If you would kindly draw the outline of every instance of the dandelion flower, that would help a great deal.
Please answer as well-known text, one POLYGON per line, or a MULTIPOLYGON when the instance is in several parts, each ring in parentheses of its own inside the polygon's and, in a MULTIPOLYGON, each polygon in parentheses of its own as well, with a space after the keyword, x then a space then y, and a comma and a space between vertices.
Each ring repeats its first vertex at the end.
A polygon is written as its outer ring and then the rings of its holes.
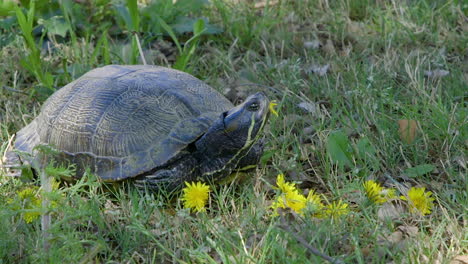
POLYGON ((41 206, 41 200, 38 196, 38 188, 36 187, 29 187, 17 192, 19 199, 20 199, 23 206, 23 209, 30 210, 29 212, 26 212, 23 214, 23 218, 27 224, 32 222, 40 216, 40 212, 38 211, 33 211, 39 209, 41 206))
POLYGON ((290 208, 296 212, 301 214, 303 209, 306 207, 306 198, 296 190, 295 191, 286 193, 285 196, 285 200, 286 206, 290 208))
POLYGON ((284 209, 289 208, 293 210, 295 212, 302 215, 303 214, 303 210, 306 206, 306 197, 298 192, 298 190, 293 190, 295 191, 288 191, 290 192, 280 194, 276 199, 271 206, 271 207, 274 211, 273 216, 278 216, 277 211, 280 207, 284 209))
POLYGON ((301 194, 299 192, 296 188, 294 183, 286 182, 283 174, 278 174, 276 182, 277 186, 275 189, 277 189, 281 192, 274 202, 271 206, 272 209, 274 209, 274 215, 277 215, 277 208, 290 208, 297 213, 302 214, 302 210, 306 207, 306 198, 301 194))
POLYGON ((56 178, 51 178, 51 182, 52 190, 58 190, 60 186, 60 182, 55 179, 56 178))
POLYGON ((307 197, 307 202, 311 203, 312 204, 317 205, 319 207, 324 207, 324 205, 320 196, 313 191, 315 190, 310 190, 310 191, 307 197))
POLYGON ((279 190, 283 193, 287 193, 296 191, 296 188, 294 183, 285 182, 283 174, 278 174, 276 182, 277 185, 279 190))
POLYGON ((286 204, 283 198, 283 196, 278 196, 272 204, 271 204, 270 208, 273 209, 273 213, 272 216, 278 216, 278 209, 283 208, 281 209, 285 209, 286 208, 286 204))
POLYGON ((278 113, 275 108, 278 104, 276 101, 277 100, 274 100, 270 102, 269 105, 269 109, 272 114, 276 116, 278 116, 278 113))
POLYGON ((286 207, 288 207, 292 209, 297 213, 301 213, 302 209, 306 206, 306 198, 301 194, 299 192, 296 188, 294 183, 290 183, 285 181, 284 179, 284 175, 282 174, 277 175, 277 179, 276 183, 279 189, 284 197, 282 200, 286 207))
POLYGON ((197 212, 201 212, 205 211, 205 205, 208 199, 210 190, 209 186, 203 183, 199 182, 195 183, 191 183, 185 182, 186 186, 183 190, 184 193, 182 198, 181 198, 184 203, 184 207, 192 209, 197 212))
POLYGON ((307 207, 312 215, 313 216, 318 218, 322 218, 323 216, 323 212, 322 212, 325 206, 320 195, 316 193, 315 192, 314 190, 310 190, 310 191, 307 196, 306 201, 307 199, 307 207))
POLYGON ((308 194, 307 199, 306 199, 308 204, 312 206, 314 210, 319 210, 325 207, 325 206, 322 201, 322 199, 319 194, 315 193, 314 190, 310 190, 310 191, 308 194))
POLYGON ((395 197, 395 190, 393 189, 387 189, 383 188, 380 184, 372 180, 367 180, 363 185, 367 195, 368 199, 377 204, 382 204, 391 199, 395 197))
POLYGON ((344 201, 339 200, 338 202, 333 202, 326 207, 324 209, 324 215, 333 219, 337 218, 343 215, 347 215, 349 212, 348 204, 343 202, 344 201))
POLYGON ((408 203, 410 207, 410 211, 413 212, 418 211, 423 215, 425 215, 430 214, 433 207, 434 206, 433 201, 435 200, 432 196, 432 192, 425 192, 425 188, 423 187, 417 188, 413 187, 407 192, 407 197, 403 196, 399 197, 403 200, 408 201, 408 203))

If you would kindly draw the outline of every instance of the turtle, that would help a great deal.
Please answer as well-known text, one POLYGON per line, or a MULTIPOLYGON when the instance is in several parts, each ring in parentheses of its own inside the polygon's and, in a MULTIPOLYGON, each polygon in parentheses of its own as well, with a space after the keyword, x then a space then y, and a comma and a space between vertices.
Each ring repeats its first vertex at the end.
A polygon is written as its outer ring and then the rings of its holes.
POLYGON ((73 164, 76 169, 72 178, 81 179, 87 169, 104 181, 111 182, 134 180, 137 186, 155 190, 163 186, 167 189, 172 190, 182 186, 184 182, 195 181, 220 181, 236 170, 257 164, 263 151, 264 140, 262 132, 269 116, 269 99, 262 91, 248 96, 243 103, 235 106, 220 93, 199 79, 187 73, 165 67, 145 65, 109 65, 91 70, 79 78, 53 93, 46 101, 37 117, 17 133, 14 145, 15 154, 25 152, 31 155, 16 155, 23 162, 39 161, 41 167, 52 160, 61 164, 73 164), (46 159, 38 157, 37 146, 46 145, 56 150, 53 155, 47 155, 46 159))

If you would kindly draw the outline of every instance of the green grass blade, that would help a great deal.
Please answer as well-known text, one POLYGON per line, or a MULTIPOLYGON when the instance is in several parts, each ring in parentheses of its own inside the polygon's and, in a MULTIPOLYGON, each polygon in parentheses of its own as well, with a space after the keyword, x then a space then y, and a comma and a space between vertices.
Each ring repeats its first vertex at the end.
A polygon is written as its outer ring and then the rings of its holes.
POLYGON ((128 0, 126 1, 127 5, 127 9, 128 8, 131 19, 131 22, 130 29, 134 31, 139 31, 139 26, 140 20, 138 8, 137 0, 128 0))
POLYGON ((170 26, 162 19, 158 16, 156 15, 157 20, 158 22, 161 26, 169 35, 172 39, 177 47, 178 50, 181 55, 183 51, 181 46, 174 32, 170 26))

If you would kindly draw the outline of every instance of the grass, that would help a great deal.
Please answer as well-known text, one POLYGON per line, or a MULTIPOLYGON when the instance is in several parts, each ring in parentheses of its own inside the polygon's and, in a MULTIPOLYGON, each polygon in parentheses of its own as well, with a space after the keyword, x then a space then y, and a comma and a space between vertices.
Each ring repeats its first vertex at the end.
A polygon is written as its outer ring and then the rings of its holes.
MULTIPOLYGON (((29 209, 17 199, 17 192, 37 183, 0 177, 0 263, 25 262, 59 262, 82 263, 94 262, 163 263, 320 263, 325 261, 310 253, 293 232, 322 252, 347 263, 448 263, 457 256, 468 254, 467 211, 468 207, 466 159, 467 147, 467 120, 466 95, 468 78, 467 55, 468 30, 466 26, 468 7, 461 1, 424 1, 414 2, 388 1, 273 1, 258 9, 250 1, 240 4, 226 0, 216 0, 199 11, 211 24, 221 26, 225 31, 215 35, 204 34, 193 44, 197 46, 184 64, 196 76, 204 80, 234 101, 241 100, 251 93, 260 90, 279 102, 279 117, 272 117, 266 130, 267 146, 260 166, 243 181, 215 187, 205 213, 193 214, 183 208, 176 195, 140 193, 125 184, 105 187, 90 175, 72 185, 64 184, 48 197, 57 203, 51 208, 50 251, 44 252, 40 219, 27 224, 22 217, 25 213, 40 209, 29 209), (350 205, 351 213, 337 220, 302 217, 285 210, 284 217, 271 217, 270 205, 274 199, 273 187, 277 173, 285 173, 287 181, 296 181, 303 190, 313 189, 333 201, 341 199, 350 205), (398 187, 401 191, 412 186, 424 186, 435 194, 435 207, 431 215, 421 216, 401 212, 396 220, 383 221, 378 216, 381 206, 371 204, 365 196, 361 183, 372 178, 388 187, 398 187), (398 131, 398 120, 417 120, 419 132, 410 143, 403 142, 398 131), (427 164, 434 166, 430 172, 408 176, 408 169, 427 164), (341 132, 341 152, 334 152, 329 148, 337 131, 341 132), (428 77, 425 71, 448 70, 448 76, 428 77), (314 72, 314 67, 328 65, 329 69, 323 76, 314 72), (399 232, 406 227, 415 227, 417 232, 399 232), (304 110, 300 103, 308 103, 313 109, 304 110), (12 208, 13 200, 21 206, 12 208), (400 239, 389 239, 403 233, 400 239)), ((108 64, 141 63, 132 43, 133 35, 104 26, 111 10, 103 5, 87 17, 68 14, 67 23, 74 23, 72 38, 43 38, 49 48, 37 47, 40 38, 32 39, 30 29, 25 39, 9 32, 22 33, 17 23, 0 38, 0 152, 4 150, 15 132, 30 122, 38 113, 41 105, 50 93, 47 86, 61 87, 93 68, 108 64), (29 62, 34 71, 20 64, 21 60, 29 62), (79 29, 80 17, 87 27, 79 29), (40 61, 36 57, 40 49, 40 61)), ((174 36, 182 44, 194 35, 182 34, 171 36, 138 32, 147 63, 170 66, 176 61, 162 51, 162 40, 170 43, 169 51, 177 53, 174 36)))

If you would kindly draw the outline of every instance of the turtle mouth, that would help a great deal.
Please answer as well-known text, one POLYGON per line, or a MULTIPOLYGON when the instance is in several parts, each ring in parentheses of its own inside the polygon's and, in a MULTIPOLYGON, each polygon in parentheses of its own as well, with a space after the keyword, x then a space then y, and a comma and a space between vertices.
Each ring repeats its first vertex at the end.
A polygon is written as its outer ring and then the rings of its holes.
POLYGON ((234 142, 235 140, 235 138, 231 136, 230 129, 229 130, 229 125, 227 123, 227 118, 229 117, 229 113, 230 112, 226 111, 222 113, 222 117, 223 129, 222 133, 231 141, 234 142))
POLYGON ((269 109, 269 101, 265 94, 261 92, 258 92, 248 97, 243 103, 238 105, 231 109, 222 113, 221 116, 223 123, 224 127, 227 128, 232 127, 232 123, 238 123, 233 120, 245 118, 243 119, 251 119, 256 120, 253 122, 262 122, 263 119, 268 119, 269 109))
POLYGON ((222 120, 224 129, 225 131, 227 127, 226 123, 226 119, 228 116, 228 111, 226 111, 222 113, 222 120))

